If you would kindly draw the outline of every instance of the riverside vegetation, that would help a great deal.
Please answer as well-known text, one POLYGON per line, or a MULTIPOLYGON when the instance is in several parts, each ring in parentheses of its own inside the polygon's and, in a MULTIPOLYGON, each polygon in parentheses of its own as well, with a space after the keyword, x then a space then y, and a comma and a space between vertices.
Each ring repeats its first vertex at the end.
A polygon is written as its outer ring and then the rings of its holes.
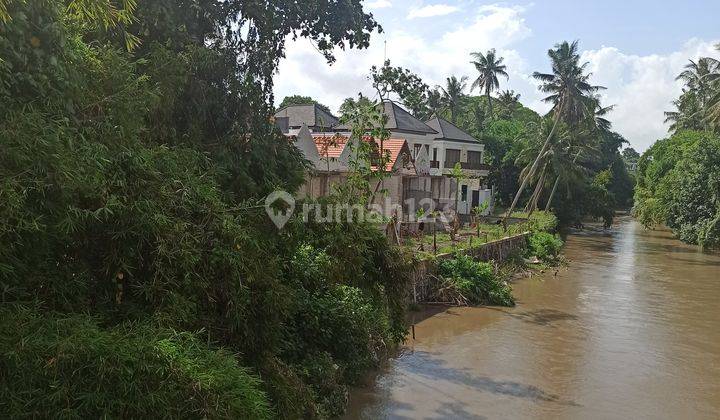
MULTIPOLYGON (((0 217, 0 415, 10 418, 163 417, 215 418, 332 417, 344 411, 348 385, 381 360, 406 335, 405 304, 411 261, 373 225, 362 223, 303 223, 293 218, 281 232, 265 217, 262 199, 273 190, 297 191, 309 165, 271 123, 273 77, 289 36, 309 37, 330 63, 336 47, 365 48, 378 25, 357 0, 338 2, 276 0, 271 8, 257 1, 0 0, 0 217)), ((506 93, 495 99, 485 81, 483 97, 467 96, 448 86, 439 107, 433 108, 436 91, 413 91, 423 82, 387 65, 391 71, 376 71, 376 79, 397 77, 402 89, 392 80, 386 86, 418 105, 417 115, 430 109, 450 116, 487 143, 501 203, 509 205, 520 178, 537 185, 532 195, 521 191, 531 213, 543 199, 560 217, 560 223, 577 223, 584 216, 608 217, 607 209, 623 201, 625 175, 617 164, 622 137, 603 128, 598 100, 588 97, 580 119, 563 105, 544 118, 519 104, 516 96, 506 93), (561 128, 540 156, 542 173, 534 173, 532 162, 553 117, 561 128)), ((464 282, 478 300, 510 301, 507 290, 486 289, 487 266, 466 260, 447 264, 447 276, 464 282)), ((362 173, 328 199, 344 203, 368 192, 372 174, 362 173)), ((346 104, 343 119, 381 123, 357 126, 384 126, 369 106, 346 104)), ((537 256, 554 254, 557 242, 538 233, 530 242, 537 256)), ((572 46, 561 43, 557 48, 571 64, 553 69, 583 74, 572 46)), ((491 67, 487 55, 477 55, 477 67, 491 67)))
POLYGON ((274 1, 272 11, 258 1, 0 0, 0 262, 0 416, 7 418, 126 418, 130 417, 211 418, 331 417, 344 410, 347 386, 405 337, 404 303, 407 263, 375 226, 357 223, 306 225, 293 221, 280 233, 265 215, 261 200, 274 189, 297 190, 307 167, 301 155, 272 125, 272 77, 283 54, 285 38, 294 33, 311 38, 330 62, 336 45, 364 48, 377 24, 358 2, 274 1))
MULTIPOLYGON (((527 271, 529 267, 526 261, 537 260, 539 269, 560 264, 558 257, 564 243, 555 232, 558 226, 558 219, 551 213, 539 211, 528 217, 524 222, 511 225, 501 238, 528 232, 527 246, 514 252, 504 261, 493 261, 485 262, 473 260, 468 251, 477 246, 486 243, 478 238, 478 242, 461 240, 446 248, 450 248, 451 258, 441 258, 429 253, 416 253, 414 258, 427 261, 433 264, 435 274, 429 274, 436 280, 429 297, 433 301, 465 305, 475 305, 479 304, 503 306, 514 306, 515 300, 512 294, 511 279, 521 271, 527 271)), ((495 225, 480 225, 484 228, 494 227, 503 231, 502 227, 495 225)))
POLYGON ((635 195, 634 215, 647 227, 665 224, 683 241, 711 248, 720 248, 720 60, 710 57, 703 57, 696 61, 691 61, 677 78, 685 83, 684 93, 674 102, 677 110, 666 113, 667 121, 671 123, 671 136, 658 141, 639 158, 638 165, 638 183, 635 195))

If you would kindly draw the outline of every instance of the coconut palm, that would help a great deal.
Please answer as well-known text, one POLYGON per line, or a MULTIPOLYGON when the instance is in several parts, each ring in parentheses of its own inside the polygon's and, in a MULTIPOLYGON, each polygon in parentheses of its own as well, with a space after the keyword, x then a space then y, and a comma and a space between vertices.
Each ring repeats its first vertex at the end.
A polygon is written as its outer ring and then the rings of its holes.
POLYGON ((545 207, 545 211, 549 211, 554 197, 561 182, 566 184, 573 179, 581 179, 588 171, 584 166, 577 163, 580 157, 587 159, 593 156, 600 156, 601 152, 593 143, 581 142, 575 144, 571 141, 560 141, 552 145, 549 149, 549 163, 555 176, 555 181, 549 197, 545 207))
POLYGON ((432 117, 433 115, 437 115, 439 111, 443 106, 443 102, 442 93, 439 87, 437 87, 428 92, 427 101, 427 108, 429 109, 429 113, 428 117, 432 117))
POLYGON ((520 94, 516 94, 514 90, 503 90, 498 96, 498 101, 505 106, 512 106, 519 103, 520 94))
POLYGON ((574 148, 577 149, 574 157, 571 162, 567 162, 574 146, 568 143, 566 156, 559 156, 558 151, 563 149, 558 149, 554 151, 554 163, 556 178, 545 208, 546 212, 549 210, 559 184, 564 175, 573 172, 567 168, 574 168, 581 154, 591 151, 597 151, 593 141, 611 132, 612 123, 605 116, 614 109, 614 105, 604 107, 601 105, 599 96, 594 98, 595 103, 594 107, 593 118, 588 120, 588 128, 575 137, 580 141, 574 148))
POLYGON ((716 127, 720 121, 720 71, 720 61, 710 57, 702 57, 696 61, 691 59, 675 80, 684 82, 683 94, 676 100, 672 102, 677 111, 665 112, 666 123, 670 123, 670 130, 674 131, 685 128, 690 129, 707 129, 708 125, 716 127))
POLYGON ((532 124, 529 129, 531 138, 528 145, 520 152, 516 161, 516 165, 525 165, 520 173, 520 179, 527 179, 530 185, 535 184, 535 188, 526 206, 525 211, 531 213, 536 207, 543 189, 548 175, 550 175, 553 169, 551 160, 552 160, 555 145, 571 143, 570 131, 565 124, 561 124, 561 128, 554 128, 554 121, 549 118, 545 118, 537 124, 532 124), (538 173, 531 172, 539 145, 548 135, 553 129, 555 130, 553 142, 553 147, 548 148, 540 157, 539 167, 542 168, 538 173))
POLYGON ((672 102, 676 110, 665 112, 665 123, 669 124, 669 130, 672 132, 682 129, 701 129, 703 124, 702 117, 704 110, 700 107, 700 103, 695 92, 683 88, 683 92, 680 97, 672 102))
POLYGON ((442 103, 449 109, 452 123, 457 124, 457 115, 461 105, 461 101, 464 96, 464 91, 467 86, 467 76, 463 76, 459 79, 454 76, 446 78, 446 87, 438 87, 441 94, 442 103))
POLYGON ((476 60, 470 62, 475 66, 479 74, 477 78, 473 83, 471 87, 471 91, 475 89, 484 90, 487 100, 490 117, 493 117, 491 97, 492 92, 499 89, 500 85, 498 75, 503 76, 509 79, 507 72, 507 67, 503 63, 504 58, 496 55, 495 49, 491 49, 484 54, 480 52, 475 52, 470 55, 476 60))
POLYGON ((556 131, 558 124, 561 120, 569 126, 574 127, 587 118, 593 118, 595 109, 595 93, 603 88, 599 86, 594 86, 589 83, 590 74, 586 74, 587 63, 580 64, 580 57, 578 51, 578 41, 572 43, 564 42, 555 46, 555 48, 548 51, 548 55, 551 59, 552 73, 548 74, 536 72, 532 76, 542 82, 539 90, 550 95, 543 99, 553 105, 549 114, 553 116, 553 126, 529 171, 529 176, 522 179, 521 184, 507 213, 506 218, 512 213, 529 180, 533 177, 542 157, 548 149, 556 131))
POLYGON ((690 63, 685 66, 685 70, 678 75, 676 80, 683 81, 688 89, 695 92, 700 103, 700 107, 704 107, 712 94, 712 87, 714 82, 720 78, 720 73, 717 72, 720 66, 720 62, 713 58, 707 57, 703 57, 696 61, 689 59, 690 63))
POLYGON ((520 104, 520 94, 516 94, 514 90, 506 90, 501 92, 498 96, 498 102, 502 105, 503 109, 503 118, 511 118, 514 112, 520 104))

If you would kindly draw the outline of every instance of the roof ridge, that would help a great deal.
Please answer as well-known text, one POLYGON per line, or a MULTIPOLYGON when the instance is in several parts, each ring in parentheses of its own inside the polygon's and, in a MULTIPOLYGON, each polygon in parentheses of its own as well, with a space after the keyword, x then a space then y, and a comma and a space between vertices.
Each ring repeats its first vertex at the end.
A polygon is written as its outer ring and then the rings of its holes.
POLYGON ((434 121, 432 120, 437 120, 437 126, 442 137, 438 137, 438 139, 443 139, 463 141, 472 141, 480 143, 480 140, 477 139, 472 135, 462 128, 448 120, 435 114, 434 118, 427 121, 428 124, 434 121), (448 129, 450 131, 457 131, 457 133, 448 133, 448 129), (453 135, 456 137, 447 137, 453 135))

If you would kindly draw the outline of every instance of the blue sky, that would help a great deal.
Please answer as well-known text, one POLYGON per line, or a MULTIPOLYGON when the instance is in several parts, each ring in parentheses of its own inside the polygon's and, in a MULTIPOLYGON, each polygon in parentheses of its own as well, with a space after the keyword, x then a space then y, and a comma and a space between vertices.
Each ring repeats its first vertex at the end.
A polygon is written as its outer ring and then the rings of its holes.
POLYGON ((673 80, 688 59, 709 55, 720 57, 720 53, 712 47, 720 41, 717 19, 720 14, 720 1, 695 1, 675 2, 619 0, 591 1, 550 0, 531 2, 494 2, 470 0, 453 1, 367 0, 365 6, 385 29, 384 34, 374 34, 370 49, 357 51, 336 51, 337 63, 329 67, 308 40, 300 40, 288 43, 287 58, 283 60, 276 78, 275 94, 278 102, 286 95, 299 94, 312 96, 336 110, 343 98, 362 92, 373 96, 367 77, 369 66, 382 63, 387 41, 387 55, 393 64, 405 67, 419 74, 430 85, 441 84, 448 75, 473 75, 473 69, 469 64, 469 52, 494 48, 504 57, 510 73, 510 81, 503 80, 503 89, 513 89, 522 95, 521 102, 541 113, 547 111, 530 73, 549 70, 546 51, 561 40, 580 40, 584 60, 590 63, 594 83, 606 86, 604 102, 618 105, 610 117, 616 130, 625 136, 637 150, 645 150, 653 141, 666 135, 663 111, 670 109, 670 101, 680 93, 681 85, 673 80))

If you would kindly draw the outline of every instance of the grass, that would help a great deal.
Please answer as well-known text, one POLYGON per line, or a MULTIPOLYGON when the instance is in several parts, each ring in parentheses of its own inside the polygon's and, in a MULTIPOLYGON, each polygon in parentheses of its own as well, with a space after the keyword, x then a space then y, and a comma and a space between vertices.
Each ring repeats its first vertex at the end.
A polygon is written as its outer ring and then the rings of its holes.
MULTIPOLYGON (((510 224, 505 231, 500 224, 494 224, 481 223, 479 227, 480 233, 479 237, 477 226, 468 226, 460 229, 456 236, 456 241, 452 241, 449 233, 437 231, 437 254, 442 254, 471 249, 487 243, 526 232, 553 232, 557 226, 557 220, 553 213, 535 212, 528 218, 528 214, 519 212, 513 213, 513 217, 526 219, 525 222, 510 224)), ((403 247, 405 251, 415 254, 420 259, 433 258, 433 235, 431 230, 425 234, 421 233, 417 236, 403 238, 403 247)))

